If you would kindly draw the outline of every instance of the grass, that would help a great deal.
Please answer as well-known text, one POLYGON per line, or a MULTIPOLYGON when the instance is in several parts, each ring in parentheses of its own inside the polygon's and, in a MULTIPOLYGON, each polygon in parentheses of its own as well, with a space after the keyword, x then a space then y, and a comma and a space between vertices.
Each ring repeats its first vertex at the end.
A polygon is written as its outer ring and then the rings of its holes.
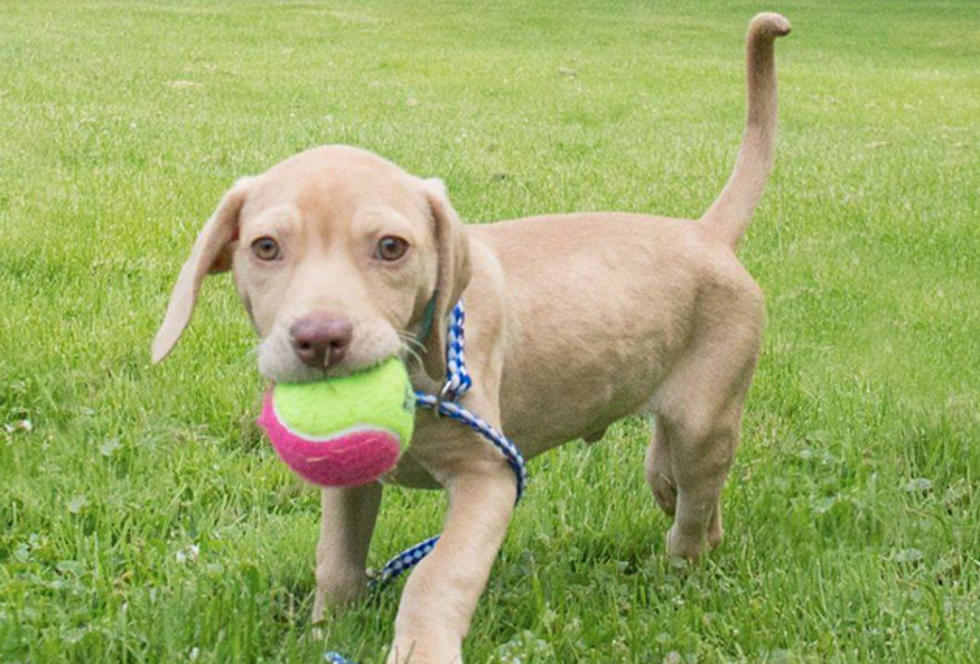
MULTIPOLYGON (((311 145, 337 141, 369 147, 418 174, 443 176, 462 215, 475 222, 548 211, 616 208, 696 217, 727 179, 740 136, 743 109, 742 32, 751 14, 770 7, 788 14, 796 32, 778 44, 782 118, 776 171, 741 253, 769 296, 766 346, 747 408, 744 439, 724 497, 728 535, 722 547, 690 571, 666 563, 662 536, 668 525, 642 480, 645 423, 626 420, 595 447, 572 443, 531 463, 531 483, 478 610, 465 651, 470 662, 975 661, 980 657, 980 170, 980 19, 972 2, 711 2, 692 9, 681 3, 438 3, 136 3, 91 1, 3 3, 0 48, 0 471, 0 660, 10 662, 317 662, 325 647, 309 637, 318 497, 288 474, 253 427, 261 384, 254 369, 251 333, 227 277, 211 279, 187 336, 167 364, 148 367, 149 342, 194 234, 229 183, 311 145)), ((387 490, 371 563, 439 529, 444 499, 439 493, 387 490)), ((327 643, 366 663, 382 661, 399 592, 392 590, 327 625, 327 643)))

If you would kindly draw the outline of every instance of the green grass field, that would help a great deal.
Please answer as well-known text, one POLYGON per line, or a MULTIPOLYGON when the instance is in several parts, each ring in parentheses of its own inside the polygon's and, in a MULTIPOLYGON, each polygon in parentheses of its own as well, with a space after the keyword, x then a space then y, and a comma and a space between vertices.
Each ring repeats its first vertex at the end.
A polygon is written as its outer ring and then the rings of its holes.
MULTIPOLYGON (((730 173, 743 124, 743 28, 757 10, 782 10, 795 28, 778 46, 782 125, 775 172, 740 255, 767 292, 770 318, 762 360, 747 405, 743 442, 725 493, 727 537, 721 548, 688 571, 666 562, 662 537, 668 525, 642 479, 646 423, 626 420, 592 448, 577 441, 530 463, 531 480, 464 647, 469 662, 976 662, 980 657, 980 16, 975 2, 795 2, 629 3, 440 3, 428 8, 381 2, 86 2, 0 3, 0 662, 317 662, 326 648, 309 633, 318 496, 291 476, 253 426, 262 383, 255 370, 252 333, 227 276, 211 279, 186 338, 166 364, 149 367, 149 344, 191 240, 229 184, 310 146, 337 141, 368 147, 418 174, 444 177, 460 213, 473 223, 548 211, 619 209, 698 217, 730 173)), ((396 489, 387 490, 370 563, 439 530, 444 496, 396 489)), ((327 644, 367 664, 381 661, 398 603, 396 588, 325 625, 327 644)))

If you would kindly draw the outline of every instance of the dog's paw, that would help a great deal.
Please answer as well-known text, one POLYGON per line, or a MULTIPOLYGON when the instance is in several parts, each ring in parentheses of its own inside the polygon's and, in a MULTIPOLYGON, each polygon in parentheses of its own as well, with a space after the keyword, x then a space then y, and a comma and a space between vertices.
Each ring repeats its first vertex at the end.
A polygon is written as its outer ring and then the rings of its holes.
POLYGON ((666 551, 669 559, 681 561, 693 561, 697 560, 706 548, 706 541, 704 537, 696 537, 684 536, 674 524, 669 530, 666 536, 666 551))

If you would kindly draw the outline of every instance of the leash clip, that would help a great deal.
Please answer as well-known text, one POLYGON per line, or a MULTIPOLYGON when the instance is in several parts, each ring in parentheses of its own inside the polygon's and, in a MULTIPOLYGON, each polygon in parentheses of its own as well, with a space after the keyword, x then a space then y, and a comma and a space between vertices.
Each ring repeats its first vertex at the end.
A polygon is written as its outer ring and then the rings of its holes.
MULTIPOLYGON (((432 413, 435 418, 439 419, 443 417, 442 409, 442 405, 447 402, 446 396, 449 392, 451 387, 449 381, 447 381, 440 390, 438 394, 435 395, 435 403, 432 409, 432 413)), ((449 402, 452 402, 450 398, 449 402)))
POLYGON ((444 416, 441 406, 446 403, 457 403, 460 396, 457 391, 453 388, 453 381, 450 379, 447 380, 439 392, 435 397, 436 402, 433 411, 436 418, 444 416))

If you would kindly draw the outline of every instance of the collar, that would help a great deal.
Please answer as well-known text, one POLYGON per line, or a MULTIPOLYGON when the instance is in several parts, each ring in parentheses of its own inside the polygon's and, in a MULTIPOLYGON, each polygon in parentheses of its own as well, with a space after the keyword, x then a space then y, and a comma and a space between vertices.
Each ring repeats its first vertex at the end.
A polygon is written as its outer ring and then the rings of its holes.
POLYGON ((423 343, 431 332, 434 320, 436 304, 436 299, 439 291, 435 291, 428 302, 423 313, 422 325, 418 337, 419 341, 423 343))

